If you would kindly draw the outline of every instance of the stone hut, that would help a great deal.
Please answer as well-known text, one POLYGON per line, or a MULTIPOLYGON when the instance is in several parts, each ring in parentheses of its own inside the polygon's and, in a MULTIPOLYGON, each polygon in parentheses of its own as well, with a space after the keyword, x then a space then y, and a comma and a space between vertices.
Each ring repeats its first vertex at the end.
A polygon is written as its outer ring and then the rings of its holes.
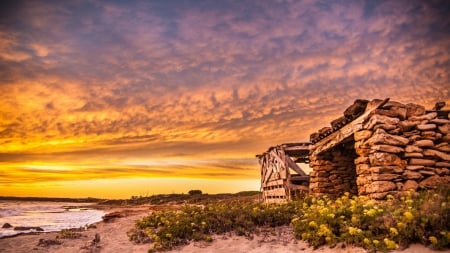
POLYGON ((439 184, 450 184, 450 123, 448 110, 441 110, 446 104, 442 102, 437 103, 433 109, 427 110, 421 105, 409 103, 405 104, 393 101, 376 99, 371 101, 363 100, 358 100, 345 111, 343 116, 331 122, 331 126, 322 128, 316 133, 311 134, 309 150, 309 165, 313 170, 309 175, 309 192, 314 195, 326 194, 333 195, 345 192, 367 196, 374 199, 382 199, 387 195, 409 190, 416 190, 420 188, 432 188, 439 184))

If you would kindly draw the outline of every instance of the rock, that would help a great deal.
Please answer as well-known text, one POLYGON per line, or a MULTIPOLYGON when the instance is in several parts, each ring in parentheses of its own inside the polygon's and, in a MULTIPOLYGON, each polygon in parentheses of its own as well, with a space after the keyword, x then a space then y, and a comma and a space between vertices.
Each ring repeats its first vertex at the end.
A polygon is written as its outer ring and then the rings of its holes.
POLYGON ((446 104, 446 102, 442 101, 441 102, 437 102, 433 108, 431 109, 434 110, 441 110, 446 104))
POLYGON ((445 142, 444 143, 440 143, 436 145, 435 145, 433 149, 434 149, 444 152, 450 152, 450 144, 445 142))
POLYGON ((419 116, 413 116, 409 118, 409 120, 416 121, 430 121, 436 118, 438 114, 436 112, 433 112, 419 116))
POLYGON ((423 158, 424 155, 422 153, 416 152, 407 152, 402 156, 405 158, 423 158))
POLYGON ((421 170, 418 172, 425 176, 431 176, 437 174, 435 172, 431 171, 423 170, 421 170))
POLYGON ((404 149, 396 146, 386 145, 373 145, 371 148, 372 150, 385 152, 392 153, 399 153, 404 151, 404 149))
POLYGON ((397 188, 395 183, 388 181, 375 181, 366 186, 366 192, 369 193, 378 193, 390 191, 394 190, 397 188))
POLYGON ((441 177, 442 176, 434 175, 436 176, 427 177, 429 178, 425 179, 419 183, 419 187, 430 189, 433 189, 439 186, 440 185, 448 185, 450 182, 450 178, 449 176, 445 176, 441 177))
POLYGON ((439 168, 445 167, 446 168, 450 168, 450 162, 436 162, 435 166, 439 168))
POLYGON ((449 134, 450 132, 450 124, 444 124, 446 125, 442 125, 438 127, 439 131, 444 134, 449 134))
POLYGON ((370 166, 367 164, 360 164, 356 165, 356 171, 357 175, 368 174, 370 174, 370 166))
POLYGON ((393 130, 397 128, 397 126, 396 125, 384 124, 379 124, 374 126, 374 130, 376 130, 380 128, 387 131, 389 130, 393 130))
POLYGON ((375 181, 392 181, 396 179, 400 178, 400 175, 396 174, 373 174, 371 177, 372 180, 375 181))
POLYGON ((416 181, 412 180, 407 180, 404 184, 402 188, 402 191, 414 190, 415 191, 418 189, 419 185, 416 181))
POLYGON ((442 141, 449 143, 450 143, 450 134, 447 134, 442 137, 442 141))
POLYGON ((409 136, 408 139, 412 142, 419 140, 422 140, 423 139, 421 135, 411 135, 413 136, 409 136))
POLYGON ((369 160, 371 165, 374 166, 385 166, 394 165, 401 166, 402 164, 400 157, 394 154, 382 152, 377 152, 369 154, 369 160))
POLYGON ((391 192, 387 191, 389 192, 383 192, 373 193, 368 195, 369 197, 369 198, 373 199, 380 200, 384 199, 387 195, 393 193, 391 192))
POLYGON ((369 158, 367 157, 359 157, 355 159, 354 162, 356 165, 360 164, 369 163, 369 158))
POLYGON ((441 119, 438 118, 430 120, 430 123, 432 123, 440 125, 446 124, 450 124, 450 120, 448 119, 441 119))
POLYGON ((48 240, 41 238, 40 240, 39 238, 38 246, 47 247, 53 245, 61 245, 62 243, 61 241, 57 240, 48 239, 48 240))
POLYGON ((392 135, 385 133, 378 133, 380 134, 375 134, 370 138, 367 140, 367 144, 372 145, 370 146, 377 144, 383 144, 397 146, 405 146, 409 143, 409 139, 400 136, 392 135))
POLYGON ((409 118, 413 116, 421 116, 425 114, 425 107, 417 104, 409 103, 407 104, 406 105, 406 117, 409 118))
POLYGON ((442 176, 449 175, 450 175, 450 170, 447 168, 437 168, 435 169, 436 173, 437 174, 442 176))
POLYGON ((339 129, 343 126, 349 122, 349 119, 344 116, 341 116, 341 117, 332 121, 331 122, 332 129, 335 130, 339 129))
POLYGON ((423 177, 423 175, 421 173, 409 170, 405 170, 403 174, 403 177, 408 180, 413 180, 422 179, 423 177))
POLYGON ((109 222, 117 218, 121 218, 122 216, 123 215, 118 212, 114 212, 106 214, 102 217, 102 218, 104 222, 109 222))
POLYGON ((409 137, 415 135, 420 135, 421 132, 418 130, 410 130, 412 131, 404 132, 403 131, 403 136, 405 137, 409 137))
POLYGON ((411 170, 414 171, 419 170, 424 168, 424 166, 416 165, 409 165, 405 167, 407 170, 411 170))
POLYGON ((358 176, 356 180, 356 184, 359 186, 366 185, 370 183, 371 182, 370 177, 360 176, 358 176))
POLYGON ((9 223, 4 223, 2 227, 3 228, 12 228, 13 226, 9 223))
POLYGON ((415 165, 430 166, 434 166, 436 162, 433 160, 425 159, 415 158, 411 158, 409 161, 409 165, 415 165))
POLYGON ((356 99, 353 104, 344 111, 344 116, 351 119, 355 118, 364 113, 365 110, 369 102, 368 100, 356 99))
POLYGON ((400 121, 398 125, 402 130, 404 132, 410 131, 411 130, 417 126, 420 122, 414 121, 410 121, 406 120, 404 121, 400 121))
POLYGON ((315 132, 316 133, 312 133, 310 136, 310 142, 313 143, 317 142, 318 141, 320 137, 319 133, 315 132))
POLYGON ((421 131, 427 131, 432 130, 436 128, 436 125, 434 124, 420 124, 416 126, 417 129, 421 131))
POLYGON ((416 152, 420 152, 424 151, 420 148, 416 146, 412 145, 407 145, 405 148, 405 152, 411 152, 409 153, 416 152))
POLYGON ((380 174, 391 173, 396 173, 398 174, 403 173, 404 169, 403 171, 402 167, 396 166, 377 166, 375 167, 370 167, 369 169, 370 173, 380 174))
POLYGON ((450 161, 450 155, 440 151, 431 149, 427 149, 423 151, 423 154, 426 156, 432 157, 439 158, 445 161, 450 161))
POLYGON ((376 114, 371 117, 370 118, 363 126, 364 129, 369 129, 369 130, 373 129, 375 125, 380 124, 385 124, 396 125, 401 121, 397 118, 394 118, 376 114))
POLYGON ((371 149, 369 148, 358 148, 354 150, 356 151, 355 152, 361 157, 367 157, 370 153, 371 149))
POLYGON ((25 226, 17 226, 19 227, 14 227, 14 230, 17 231, 35 230, 41 232, 45 230, 40 227, 35 227, 29 226, 31 227, 25 226))
POLYGON ((416 140, 413 144, 414 146, 423 147, 433 147, 434 145, 433 141, 429 140, 416 140))
POLYGON ((354 133, 354 140, 357 141, 361 140, 365 140, 371 137, 373 132, 369 130, 360 130, 362 131, 358 131, 354 133))

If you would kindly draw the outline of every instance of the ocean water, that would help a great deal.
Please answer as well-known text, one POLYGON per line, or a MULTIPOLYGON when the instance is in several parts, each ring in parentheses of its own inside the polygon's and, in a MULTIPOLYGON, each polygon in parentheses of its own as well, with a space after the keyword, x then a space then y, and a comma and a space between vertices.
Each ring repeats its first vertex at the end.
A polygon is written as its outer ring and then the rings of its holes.
POLYGON ((24 226, 27 227, 41 227, 45 232, 58 231, 69 228, 78 228, 101 221, 102 217, 105 213, 103 211, 90 208, 91 203, 50 202, 30 201, 0 201, 0 238, 21 233, 37 232, 35 230, 15 231, 14 227, 24 226), (1 228, 6 222, 14 226, 11 228, 1 228))

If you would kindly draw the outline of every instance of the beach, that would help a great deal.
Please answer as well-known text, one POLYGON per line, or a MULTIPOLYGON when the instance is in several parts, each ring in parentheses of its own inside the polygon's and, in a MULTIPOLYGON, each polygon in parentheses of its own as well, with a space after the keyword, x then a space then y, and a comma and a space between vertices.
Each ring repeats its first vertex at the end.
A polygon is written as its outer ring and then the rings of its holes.
MULTIPOLYGON (((80 235, 76 238, 62 238, 61 232, 54 232, 18 235, 13 237, 0 239, 0 252, 8 253, 43 252, 59 252, 63 253, 88 252, 148 252, 152 247, 151 243, 138 244, 129 240, 126 232, 134 227, 135 221, 147 215, 152 211, 176 209, 176 205, 122 205, 118 206, 97 206, 110 216, 111 220, 98 222, 89 228, 74 233, 80 235), (97 235, 97 242, 93 242, 97 235)), ((283 227, 262 229, 260 233, 250 240, 244 237, 231 234, 213 236, 214 241, 210 243, 202 242, 192 242, 188 245, 177 247, 168 252, 176 252, 191 253, 198 252, 202 253, 213 252, 223 253, 230 252, 250 252, 254 253, 279 252, 304 252, 309 253, 318 252, 329 253, 333 252, 342 253, 352 252, 363 253, 368 251, 361 248, 350 246, 338 245, 332 248, 324 247, 314 249, 301 240, 295 240, 289 227, 283 227)), ((450 252, 450 250, 436 251, 421 245, 412 245, 408 248, 391 252, 427 253, 440 252, 450 252)))

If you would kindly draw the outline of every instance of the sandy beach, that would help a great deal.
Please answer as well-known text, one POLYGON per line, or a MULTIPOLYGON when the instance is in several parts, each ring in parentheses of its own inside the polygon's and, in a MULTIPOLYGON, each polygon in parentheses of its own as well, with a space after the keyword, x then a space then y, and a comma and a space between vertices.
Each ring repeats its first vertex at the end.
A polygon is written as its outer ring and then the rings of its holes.
MULTIPOLYGON (((147 252, 152 246, 152 244, 137 244, 128 240, 127 231, 134 227, 135 220, 143 217, 154 210, 169 209, 175 208, 172 206, 160 206, 142 205, 140 206, 129 206, 101 207, 108 213, 113 213, 120 217, 112 219, 108 222, 98 222, 95 226, 84 231, 76 232, 81 235, 77 238, 61 238, 60 232, 55 232, 36 234, 19 235, 14 237, 0 239, 0 252, 4 253, 53 252, 69 253, 82 252, 147 252), (92 243, 97 233, 101 237, 98 243, 92 243)), ((169 252, 175 252, 192 253, 196 252, 205 253, 213 252, 222 253, 234 252, 239 253, 249 252, 254 253, 277 252, 284 252, 288 253, 299 252, 311 253, 315 252, 332 253, 330 252, 345 253, 363 253, 368 251, 360 248, 350 246, 344 247, 341 244, 333 248, 323 247, 315 250, 302 241, 295 240, 289 227, 274 228, 263 229, 259 235, 255 235, 252 240, 230 234, 214 236, 214 241, 210 243, 200 242, 194 242, 185 246, 178 247, 169 252)), ((442 251, 434 251, 422 245, 411 245, 409 248, 393 252, 429 253, 438 252, 450 252, 450 250, 442 251)))

